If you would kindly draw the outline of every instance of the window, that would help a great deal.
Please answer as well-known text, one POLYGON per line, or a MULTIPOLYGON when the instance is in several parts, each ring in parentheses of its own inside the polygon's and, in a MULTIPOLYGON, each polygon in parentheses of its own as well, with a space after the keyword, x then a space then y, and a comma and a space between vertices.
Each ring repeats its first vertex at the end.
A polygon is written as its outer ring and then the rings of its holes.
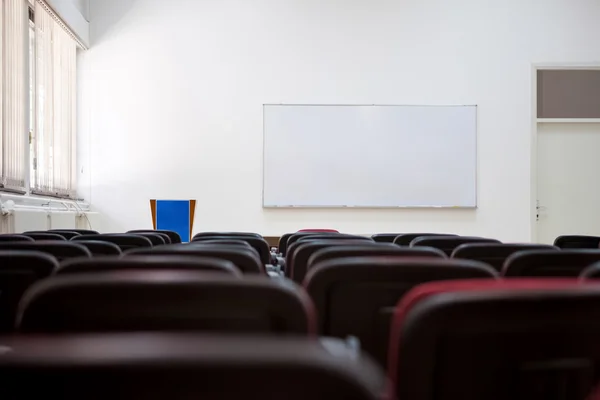
POLYGON ((0 189, 28 193, 73 198, 76 194, 76 57, 77 43, 72 34, 43 0, 0 0, 0 31, 3 35, 0 66, 3 70, 1 108, 1 137, 0 189))

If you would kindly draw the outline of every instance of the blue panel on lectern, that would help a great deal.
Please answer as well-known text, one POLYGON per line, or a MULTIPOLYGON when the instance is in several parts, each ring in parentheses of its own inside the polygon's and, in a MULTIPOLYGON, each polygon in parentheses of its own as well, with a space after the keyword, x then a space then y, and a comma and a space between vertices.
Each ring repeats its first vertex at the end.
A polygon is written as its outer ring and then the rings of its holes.
POLYGON ((171 230, 176 232, 181 236, 182 242, 190 242, 190 200, 156 200, 156 221, 157 229, 162 230, 171 230))

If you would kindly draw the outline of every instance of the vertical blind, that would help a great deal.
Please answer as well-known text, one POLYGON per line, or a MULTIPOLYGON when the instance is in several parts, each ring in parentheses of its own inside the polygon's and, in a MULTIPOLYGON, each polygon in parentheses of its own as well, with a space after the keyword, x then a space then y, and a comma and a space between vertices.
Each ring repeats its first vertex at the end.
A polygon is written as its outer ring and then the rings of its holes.
POLYGON ((33 193, 73 197, 76 190, 76 144, 75 140, 76 126, 76 42, 59 24, 52 16, 43 2, 37 1, 35 6, 36 46, 36 89, 34 143, 34 177, 31 187, 33 193))
POLYGON ((27 113, 27 65, 26 50, 28 26, 28 7, 26 2, 22 0, 1 0, 0 17, 2 28, 2 58, 0 65, 2 74, 1 119, 1 168, 0 177, 3 188, 21 190, 25 190, 26 156, 28 128, 27 113))

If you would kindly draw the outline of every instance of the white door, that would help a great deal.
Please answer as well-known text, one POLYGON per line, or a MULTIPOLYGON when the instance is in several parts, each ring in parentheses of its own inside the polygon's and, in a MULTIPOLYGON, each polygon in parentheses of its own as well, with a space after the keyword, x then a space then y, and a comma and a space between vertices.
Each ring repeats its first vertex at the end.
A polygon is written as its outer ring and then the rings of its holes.
POLYGON ((537 144, 537 194, 538 206, 537 241, 541 243, 552 243, 557 236, 567 234, 600 235, 600 123, 539 123, 538 127, 537 144))

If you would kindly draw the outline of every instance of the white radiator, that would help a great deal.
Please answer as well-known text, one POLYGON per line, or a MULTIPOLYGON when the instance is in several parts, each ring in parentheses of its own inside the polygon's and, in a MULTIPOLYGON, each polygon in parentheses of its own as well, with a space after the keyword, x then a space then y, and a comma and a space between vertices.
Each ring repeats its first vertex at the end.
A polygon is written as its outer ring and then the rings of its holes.
POLYGON ((39 198, 1 194, 0 199, 0 233, 20 233, 28 231, 43 231, 51 229, 88 229, 99 230, 100 220, 98 213, 89 211, 89 207, 70 201, 50 200, 39 198))

